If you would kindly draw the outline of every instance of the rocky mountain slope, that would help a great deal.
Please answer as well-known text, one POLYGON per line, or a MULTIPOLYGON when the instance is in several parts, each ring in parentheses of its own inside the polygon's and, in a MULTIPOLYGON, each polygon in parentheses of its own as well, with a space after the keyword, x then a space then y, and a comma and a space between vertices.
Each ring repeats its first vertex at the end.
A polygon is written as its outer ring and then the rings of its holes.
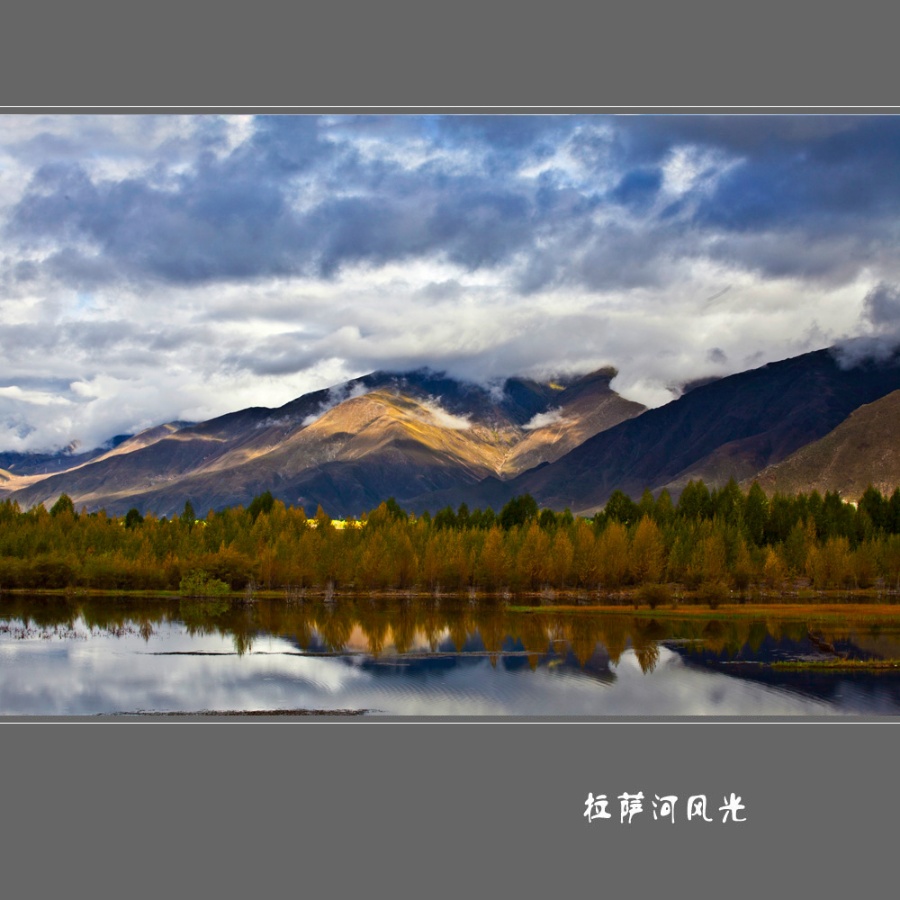
POLYGON ((779 463, 766 467, 756 478, 767 493, 818 490, 822 495, 827 491, 837 491, 846 500, 857 501, 870 484, 888 496, 900 483, 900 389, 874 402, 861 406, 827 435, 804 446, 779 463))

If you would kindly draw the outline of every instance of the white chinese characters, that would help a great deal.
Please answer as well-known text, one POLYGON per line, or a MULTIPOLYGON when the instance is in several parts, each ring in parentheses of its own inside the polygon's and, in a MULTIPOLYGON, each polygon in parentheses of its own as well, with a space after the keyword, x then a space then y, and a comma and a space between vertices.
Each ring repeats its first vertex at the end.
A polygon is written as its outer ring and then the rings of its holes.
MULTIPOLYGON (((644 791, 633 793, 625 792, 616 796, 620 804, 620 812, 619 823, 632 824, 634 818, 644 812, 644 791)), ((676 805, 679 799, 677 795, 664 795, 654 794, 651 801, 653 820, 676 824, 676 805)), ((584 803, 585 809, 582 816, 589 822, 614 818, 608 809, 610 802, 608 795, 589 793, 584 803)), ((739 823, 747 821, 746 815, 739 815, 747 810, 741 796, 731 792, 729 796, 723 796, 723 805, 717 809, 722 813, 722 823, 734 822, 739 823)), ((716 821, 707 814, 707 798, 705 794, 689 795, 685 808, 685 821, 702 821, 708 823, 716 821)))
POLYGON ((674 795, 669 795, 661 797, 655 794, 656 799, 652 801, 653 805, 653 816, 655 821, 658 818, 669 818, 674 825, 675 817, 675 805, 678 798, 674 795))
POLYGON ((608 800, 605 794, 596 797, 590 792, 586 801, 585 800, 586 809, 583 815, 587 818, 589 822, 598 819, 607 819, 611 818, 611 814, 607 810, 608 800))

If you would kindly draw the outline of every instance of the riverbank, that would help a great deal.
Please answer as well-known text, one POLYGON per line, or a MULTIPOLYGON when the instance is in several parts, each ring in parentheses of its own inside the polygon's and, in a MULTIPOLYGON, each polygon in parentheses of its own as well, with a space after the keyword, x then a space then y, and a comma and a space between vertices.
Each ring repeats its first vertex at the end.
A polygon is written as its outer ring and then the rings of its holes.
POLYGON ((832 609, 844 615, 853 606, 855 614, 900 615, 900 591, 874 587, 863 590, 816 590, 800 585, 784 590, 754 589, 743 592, 730 591, 711 597, 708 591, 691 591, 677 585, 667 585, 668 597, 665 602, 648 601, 642 586, 611 591, 547 590, 532 592, 486 592, 471 590, 466 592, 401 590, 363 591, 325 588, 247 589, 208 596, 169 590, 137 590, 74 588, 0 588, 0 597, 28 596, 119 601, 142 600, 189 601, 193 603, 224 602, 234 605, 253 604, 259 601, 280 601, 286 604, 360 602, 503 606, 509 611, 526 613, 582 610, 638 613, 661 617, 672 615, 708 616, 710 612, 733 615, 753 615, 776 612, 792 615, 814 611, 825 613, 832 609))

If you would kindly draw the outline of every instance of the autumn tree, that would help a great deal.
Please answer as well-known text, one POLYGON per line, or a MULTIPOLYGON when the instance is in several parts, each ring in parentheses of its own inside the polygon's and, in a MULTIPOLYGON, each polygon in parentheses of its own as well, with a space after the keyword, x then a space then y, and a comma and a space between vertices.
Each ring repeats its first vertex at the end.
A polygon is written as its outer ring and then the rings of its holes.
POLYGON ((607 588, 615 588, 623 585, 628 569, 629 545, 627 530, 624 524, 617 521, 611 521, 596 541, 596 567, 601 584, 607 588))
POLYGON ((564 588, 571 580, 574 557, 574 548, 571 540, 565 529, 560 528, 552 538, 547 565, 547 573, 551 584, 558 588, 564 588))
POLYGON ((665 548, 660 530, 656 523, 649 515, 645 515, 638 524, 633 534, 629 551, 629 570, 634 581, 639 584, 646 583, 659 583, 662 579, 665 567, 665 548))
POLYGON ((504 534, 499 527, 495 525, 486 534, 477 565, 477 577, 487 590, 492 591, 500 589, 506 582, 508 571, 508 563, 506 550, 504 542, 504 534))

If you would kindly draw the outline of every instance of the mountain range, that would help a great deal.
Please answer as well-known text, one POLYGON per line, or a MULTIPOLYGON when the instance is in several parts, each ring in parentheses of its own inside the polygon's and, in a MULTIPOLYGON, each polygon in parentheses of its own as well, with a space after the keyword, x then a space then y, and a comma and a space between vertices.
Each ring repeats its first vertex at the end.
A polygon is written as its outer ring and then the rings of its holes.
POLYGON ((732 477, 746 485, 757 479, 766 490, 836 490, 853 500, 872 482, 885 491, 900 483, 895 424, 900 407, 900 358, 847 365, 827 348, 692 387, 671 403, 651 410, 618 395, 610 386, 616 370, 604 369, 581 377, 544 381, 516 377, 491 387, 466 383, 429 370, 401 373, 378 372, 299 398, 279 408, 249 408, 200 423, 170 422, 132 436, 119 436, 95 451, 36 455, 0 454, 0 496, 16 500, 24 509, 68 493, 77 507, 122 514, 130 508, 166 516, 180 513, 188 499, 199 512, 244 503, 266 490, 285 502, 314 511, 320 503, 332 516, 358 515, 391 496, 408 509, 436 511, 446 505, 499 508, 514 495, 529 493, 543 506, 586 514, 601 508, 615 489, 637 497, 646 489, 677 494, 691 478, 719 486, 732 477))
POLYGON ((380 371, 329 389, 308 394, 277 409, 250 408, 196 424, 173 422, 138 434, 91 458, 77 457, 66 470, 38 471, 38 466, 15 466, 0 472, 0 492, 18 501, 23 508, 52 502, 66 492, 77 505, 119 514, 134 506, 163 516, 179 513, 188 499, 198 511, 243 503, 267 489, 286 502, 314 511, 319 503, 333 515, 357 515, 393 495, 403 504, 416 496, 473 485, 490 476, 510 479, 530 466, 559 458, 591 435, 643 412, 645 407, 622 398, 608 386, 616 371, 608 368, 579 378, 543 383, 514 377, 493 389, 458 381, 427 370, 399 374, 380 371))

